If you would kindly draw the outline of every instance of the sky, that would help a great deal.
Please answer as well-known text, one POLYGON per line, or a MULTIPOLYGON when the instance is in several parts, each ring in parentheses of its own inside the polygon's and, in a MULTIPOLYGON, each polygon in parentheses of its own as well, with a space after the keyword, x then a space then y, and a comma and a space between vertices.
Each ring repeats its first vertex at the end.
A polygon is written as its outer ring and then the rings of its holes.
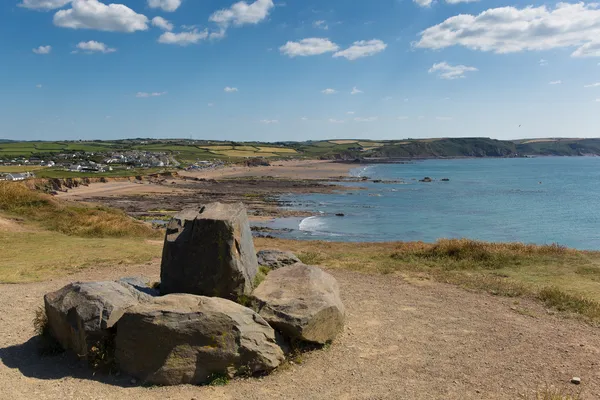
POLYGON ((77 140, 133 138, 182 138, 250 141, 296 141, 341 138, 390 139, 438 137, 489 137, 501 139, 548 137, 600 137, 600 4, 591 2, 563 2, 520 0, 263 0, 234 2, 225 0, 112 0, 117 3, 97 0, 1 0, 0 9, 0 138, 19 140, 77 140))

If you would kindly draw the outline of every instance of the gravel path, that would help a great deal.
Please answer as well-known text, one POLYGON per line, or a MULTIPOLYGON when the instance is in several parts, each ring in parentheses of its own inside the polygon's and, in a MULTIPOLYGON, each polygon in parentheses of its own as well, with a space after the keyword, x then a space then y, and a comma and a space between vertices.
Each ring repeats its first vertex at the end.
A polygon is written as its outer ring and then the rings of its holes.
POLYGON ((64 279, 32 284, 0 285, 0 399, 318 399, 507 399, 532 398, 538 388, 553 387, 572 391, 581 390, 585 399, 600 399, 600 331, 583 323, 551 314, 535 303, 472 293, 454 287, 432 283, 408 284, 398 277, 368 275, 338 270, 330 271, 339 281, 348 315, 346 330, 330 348, 303 355, 302 364, 292 364, 266 378, 235 380, 225 387, 138 387, 127 377, 94 376, 68 356, 42 357, 37 356, 31 321, 35 309, 42 304, 43 293, 57 289, 72 280, 101 280, 133 275, 158 276, 158 264, 92 270, 64 279), (581 377, 582 383, 578 388, 568 382, 574 376, 581 377))

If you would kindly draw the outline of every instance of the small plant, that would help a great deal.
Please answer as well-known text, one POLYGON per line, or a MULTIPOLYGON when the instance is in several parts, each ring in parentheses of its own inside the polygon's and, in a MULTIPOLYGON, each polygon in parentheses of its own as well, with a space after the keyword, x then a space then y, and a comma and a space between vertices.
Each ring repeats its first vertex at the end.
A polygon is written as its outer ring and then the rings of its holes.
POLYGON ((253 282, 253 287, 255 288, 259 286, 264 280, 271 270, 269 267, 263 266, 259 266, 259 268, 253 282))
POLYGON ((230 378, 226 375, 221 373, 213 373, 209 378, 209 380, 207 384, 209 386, 225 386, 230 382, 230 378))
POLYGON ((115 352, 115 346, 114 335, 107 336, 109 337, 98 339, 88 350, 87 359, 89 364, 92 369, 99 370, 102 372, 112 373, 117 371, 116 365, 116 361, 114 356, 115 352))
POLYGON ((39 345, 38 350, 41 356, 50 356, 62 353, 64 351, 62 347, 51 334, 50 331, 48 319, 44 307, 40 306, 35 312, 33 320, 34 331, 39 336, 39 345))
POLYGON ((580 296, 567 293, 556 287, 551 287, 540 290, 537 296, 546 306, 554 308, 560 311, 565 311, 580 314, 593 320, 600 318, 600 303, 580 296))
POLYGON ((246 295, 239 295, 236 302, 241 305, 245 307, 249 307, 249 309, 252 305, 252 302, 250 297, 246 295))
POLYGON ((322 258, 319 253, 313 252, 304 252, 297 254, 297 255, 301 262, 307 265, 316 265, 321 263, 322 259, 322 258))
POLYGON ((544 389, 542 390, 538 390, 535 397, 531 400, 582 400, 580 394, 568 394, 562 391, 554 389, 544 389))

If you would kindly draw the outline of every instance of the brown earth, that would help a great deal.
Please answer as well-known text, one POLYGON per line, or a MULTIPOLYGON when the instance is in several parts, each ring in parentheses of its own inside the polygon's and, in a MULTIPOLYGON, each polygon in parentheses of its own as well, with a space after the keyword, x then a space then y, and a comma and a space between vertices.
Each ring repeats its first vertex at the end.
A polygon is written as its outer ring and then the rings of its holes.
POLYGON ((267 377, 235 380, 223 387, 142 387, 128 377, 95 375, 68 356, 39 357, 31 323, 35 309, 42 305, 42 294, 58 289, 72 280, 103 280, 141 274, 157 280, 160 265, 157 260, 147 265, 92 270, 48 282, 0 286, 0 399, 345 399, 506 399, 533 398, 537 389, 551 387, 572 391, 581 390, 584 399, 600 398, 600 338, 598 329, 579 321, 550 313, 536 303, 468 292, 451 286, 426 282, 409 283, 394 275, 368 275, 340 270, 329 271, 339 280, 343 300, 347 308, 347 325, 342 335, 328 348, 303 355, 301 363, 291 364, 267 377), (582 384, 577 387, 568 383, 573 376, 581 376, 582 384))

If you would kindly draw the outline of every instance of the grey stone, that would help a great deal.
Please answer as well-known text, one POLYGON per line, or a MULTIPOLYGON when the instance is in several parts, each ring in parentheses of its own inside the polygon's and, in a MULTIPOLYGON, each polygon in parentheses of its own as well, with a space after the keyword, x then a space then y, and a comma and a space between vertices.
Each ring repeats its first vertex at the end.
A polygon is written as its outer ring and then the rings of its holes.
POLYGON ((259 265, 268 267, 272 269, 277 269, 282 267, 291 265, 296 264, 302 262, 291 252, 285 252, 277 250, 262 250, 257 253, 257 259, 259 265))
POLYGON ((73 350, 79 357, 86 358, 91 348, 110 338, 112 329, 119 320, 125 311, 142 301, 146 301, 152 298, 126 285, 116 282, 95 282, 85 283, 77 282, 68 285, 57 291, 44 295, 44 302, 51 335, 61 344, 63 348, 73 350))
POLYGON ((339 295, 339 289, 336 279, 319 268, 302 264, 295 265, 281 268, 270 272, 265 279, 252 293, 251 300, 262 317, 274 328, 283 334, 287 339, 311 342, 323 344, 334 339, 338 333, 342 331, 345 317, 345 310, 339 295))
POLYGON ((127 277, 117 280, 120 284, 129 286, 136 290, 153 297, 159 296, 160 294, 159 290, 150 286, 154 283, 150 279, 143 277, 127 277))
POLYGON ((284 359, 283 351, 276 343, 274 330, 254 311, 226 299, 185 294, 173 294, 157 298, 129 309, 119 321, 116 339, 116 361, 122 370, 146 383, 165 385, 208 383, 214 376, 224 375, 251 374, 270 371, 278 366, 284 359))
POLYGON ((245 207, 241 203, 233 204, 212 203, 202 207, 200 211, 192 210, 185 210, 178 214, 169 222, 164 245, 161 268, 161 294, 182 293, 220 297, 236 300, 240 295, 251 293, 253 281, 258 269, 256 254, 245 207))

